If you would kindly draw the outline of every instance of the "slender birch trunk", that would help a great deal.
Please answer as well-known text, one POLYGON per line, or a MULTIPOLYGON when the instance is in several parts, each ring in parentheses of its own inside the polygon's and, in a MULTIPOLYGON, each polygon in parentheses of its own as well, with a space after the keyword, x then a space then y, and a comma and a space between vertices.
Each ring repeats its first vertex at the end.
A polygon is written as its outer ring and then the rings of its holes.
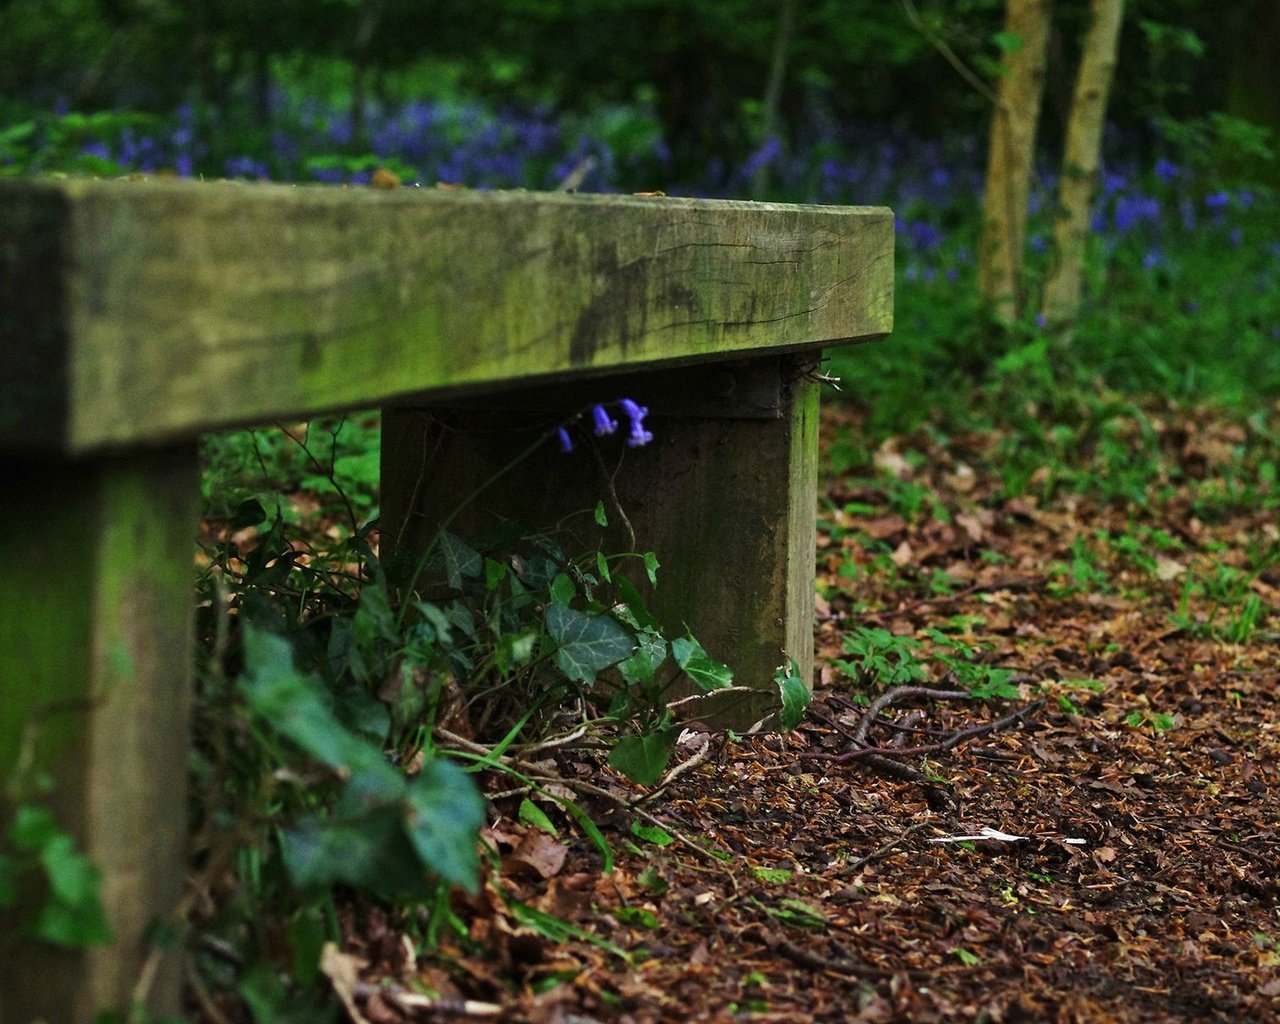
POLYGON ((1041 311, 1048 327, 1068 342, 1080 307, 1091 203, 1098 178, 1102 132, 1117 56, 1119 36, 1125 0, 1091 0, 1091 18, 1081 57, 1066 134, 1062 172, 1058 192, 1058 210, 1054 230, 1055 263, 1044 289, 1041 311))
MULTIPOLYGON (((779 17, 772 55, 769 75, 762 104, 762 120, 761 145, 778 135, 782 92, 789 60, 795 23, 797 0, 779 0, 779 17)), ((757 200, 763 198, 768 189, 770 175, 768 165, 763 165, 755 172, 751 185, 751 195, 757 200)))
POLYGON ((1028 197, 1032 173, 1035 138, 1044 86, 1047 45, 1050 33, 1052 0, 1006 0, 1005 32, 1017 37, 1021 44, 1002 58, 1006 73, 1000 79, 990 136, 978 273, 980 293, 994 315, 1001 323, 1013 324, 1021 310, 1020 278, 1023 256, 1028 197))

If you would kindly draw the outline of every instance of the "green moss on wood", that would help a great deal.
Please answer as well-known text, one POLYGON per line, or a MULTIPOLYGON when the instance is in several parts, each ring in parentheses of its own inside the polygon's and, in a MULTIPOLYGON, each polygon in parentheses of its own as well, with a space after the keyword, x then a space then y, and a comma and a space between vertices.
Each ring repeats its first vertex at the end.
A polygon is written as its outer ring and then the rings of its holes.
POLYGON ((25 450, 33 442, 80 451, 138 440, 191 435, 212 427, 384 402, 399 396, 449 394, 515 383, 874 337, 891 328, 892 219, 888 210, 633 197, 361 190, 287 186, 70 180, 59 182, 0 181, 0 206, 10 221, 36 210, 61 244, 12 243, 5 264, 62 295, 18 323, 0 307, 0 449, 25 450), (32 353, 44 375, 15 392, 5 384, 20 358, 28 372, 32 353), (50 398, 65 392, 67 408, 50 419, 39 384, 50 398))

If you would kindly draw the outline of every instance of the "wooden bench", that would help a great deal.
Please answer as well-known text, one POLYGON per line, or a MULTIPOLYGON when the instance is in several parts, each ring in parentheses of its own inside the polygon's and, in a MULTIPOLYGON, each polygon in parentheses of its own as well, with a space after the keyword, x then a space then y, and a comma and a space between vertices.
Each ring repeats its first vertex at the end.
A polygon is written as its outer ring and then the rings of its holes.
MULTIPOLYGON (((115 941, 87 952, 67 952, 14 936, 14 918, 0 926, 0 1024, 90 1019, 141 990, 160 1012, 176 1007, 178 974, 167 963, 139 990, 151 924, 170 915, 182 892, 186 763, 193 669, 192 584, 198 489, 197 439, 208 430, 377 406, 383 408, 383 535, 414 551, 441 517, 520 446, 522 434, 592 401, 628 396, 650 406, 655 443, 629 452, 617 484, 642 550, 655 550, 663 565, 657 613, 676 628, 687 622, 712 654, 730 663, 741 683, 766 689, 785 654, 811 674, 818 387, 808 372, 820 347, 882 336, 891 329, 893 224, 890 211, 649 197, 358 189, 164 181, 0 180, 0 778, 37 765, 55 778, 52 806, 103 872, 102 897, 115 941)), ((473 504, 470 519, 497 512, 555 521, 601 497, 598 468, 586 454, 566 456, 548 446, 473 504)))

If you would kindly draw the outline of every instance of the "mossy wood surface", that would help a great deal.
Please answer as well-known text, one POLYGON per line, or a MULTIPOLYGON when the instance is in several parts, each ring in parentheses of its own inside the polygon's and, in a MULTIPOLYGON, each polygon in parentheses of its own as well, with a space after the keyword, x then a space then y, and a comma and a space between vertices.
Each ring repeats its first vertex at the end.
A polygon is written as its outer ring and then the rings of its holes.
POLYGON ((736 706, 717 705, 714 726, 744 728, 759 720, 777 702, 774 669, 794 657, 805 680, 811 678, 818 392, 797 357, 775 357, 732 372, 716 367, 686 370, 692 390, 737 390, 737 379, 762 392, 761 377, 772 376, 777 405, 771 416, 725 414, 690 415, 678 395, 674 409, 664 406, 652 374, 599 381, 587 401, 642 394, 651 405, 652 444, 630 450, 616 437, 588 441, 566 455, 551 441, 508 470, 514 454, 533 446, 580 404, 545 410, 546 395, 514 396, 499 409, 387 409, 383 416, 382 548, 392 563, 406 569, 429 547, 439 528, 461 506, 448 528, 464 537, 477 536, 505 520, 516 520, 551 533, 567 554, 626 552, 632 542, 617 506, 629 520, 637 552, 654 551, 661 564, 658 587, 652 591, 639 568, 628 571, 672 637, 691 629, 711 654, 732 666, 737 684, 759 691, 736 706), (605 499, 610 525, 603 538, 591 512, 608 491, 611 476, 618 503, 605 499))
POLYGON ((624 196, 352 189, 257 184, 74 180, 0 181, 0 450, 52 449, 73 453, 336 409, 377 405, 396 396, 436 396, 650 365, 809 347, 882 335, 891 329, 893 221, 889 210, 624 196))
MULTIPOLYGON (((193 649, 193 536, 199 490, 195 449, 185 448, 52 465, 0 460, 3 479, 0 611, 0 777, 43 805, 46 800, 102 874, 101 898, 115 941, 87 952, 64 951, 14 931, 15 917, 0 918, 0 1022, 91 1021, 104 1007, 125 1011, 134 992, 149 992, 148 1004, 165 1013, 177 1010, 177 953, 157 959, 149 986, 138 987, 150 955, 147 929, 177 908, 185 865, 185 788, 193 649), (46 798, 33 782, 40 773, 53 778, 53 792, 46 798)), ((25 876, 21 882, 26 912, 45 895, 25 876)))
MULTIPOLYGON (((633 197, 399 191, 152 181, 0 181, 0 566, 0 779, 53 778, 52 807, 103 874, 102 897, 114 941, 90 952, 66 952, 15 932, 13 915, 0 921, 0 1023, 67 1020, 85 1024, 141 994, 159 1016, 176 1009, 175 960, 148 947, 148 926, 172 914, 181 890, 188 715, 192 669, 192 544, 199 494, 193 440, 208 429, 383 405, 384 546, 411 559, 464 499, 472 499, 452 525, 460 534, 507 514, 553 528, 570 554, 602 541, 591 513, 610 474, 640 551, 654 550, 664 566, 652 606, 671 632, 687 626, 759 696, 715 708, 716 723, 744 727, 769 709, 773 668, 791 656, 810 677, 817 395, 804 370, 821 345, 877 337, 891 330, 893 225, 890 211, 633 197), (653 445, 626 450, 616 438, 600 445, 601 466, 586 447, 566 457, 549 443, 478 496, 478 486, 567 413, 625 395, 652 406, 653 445)), ((625 551, 631 540, 611 499, 605 551, 625 551)), ((36 907, 44 895, 28 883, 19 910, 36 907)), ((0 820, 13 811, 13 789, 3 794, 0 820)))

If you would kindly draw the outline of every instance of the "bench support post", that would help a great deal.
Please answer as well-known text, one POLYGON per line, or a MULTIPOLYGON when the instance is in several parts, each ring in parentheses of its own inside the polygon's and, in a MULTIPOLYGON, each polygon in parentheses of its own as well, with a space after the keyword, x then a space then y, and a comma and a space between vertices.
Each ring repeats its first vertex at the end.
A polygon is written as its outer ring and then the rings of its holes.
POLYGON ((65 950, 24 932, 47 894, 39 871, 19 877, 19 907, 0 919, 0 1020, 6 1024, 60 1020, 88 1024, 104 1009, 124 1015, 136 994, 155 1015, 176 1013, 179 1006, 179 953, 153 947, 151 931, 159 916, 172 915, 180 900, 185 862, 187 745, 193 663, 192 556, 199 494, 195 446, 73 461, 0 460, 0 639, 0 812, 5 828, 20 803, 48 807, 101 873, 100 896, 113 939, 89 950, 65 950), (41 776, 53 785, 42 795, 41 776))
POLYGON ((598 442, 598 460, 585 437, 576 451, 564 455, 552 439, 466 505, 448 527, 464 538, 506 516, 552 532, 570 557, 602 547, 607 554, 626 551, 629 538, 610 499, 607 478, 611 476, 620 506, 634 530, 636 551, 654 551, 663 567, 650 605, 670 635, 682 635, 686 624, 711 654, 734 668, 735 682, 759 693, 715 706, 715 725, 743 729, 761 719, 778 700, 773 671, 788 658, 796 659, 803 680, 812 679, 818 387, 803 371, 813 360, 774 356, 729 368, 713 365, 611 377, 582 384, 494 397, 485 408, 384 409, 383 437, 382 538, 384 556, 403 562, 420 556, 445 518, 538 437, 592 402, 630 397, 650 407, 654 443, 630 450, 615 436, 598 442), (603 498, 611 525, 603 540, 591 512, 603 498))

